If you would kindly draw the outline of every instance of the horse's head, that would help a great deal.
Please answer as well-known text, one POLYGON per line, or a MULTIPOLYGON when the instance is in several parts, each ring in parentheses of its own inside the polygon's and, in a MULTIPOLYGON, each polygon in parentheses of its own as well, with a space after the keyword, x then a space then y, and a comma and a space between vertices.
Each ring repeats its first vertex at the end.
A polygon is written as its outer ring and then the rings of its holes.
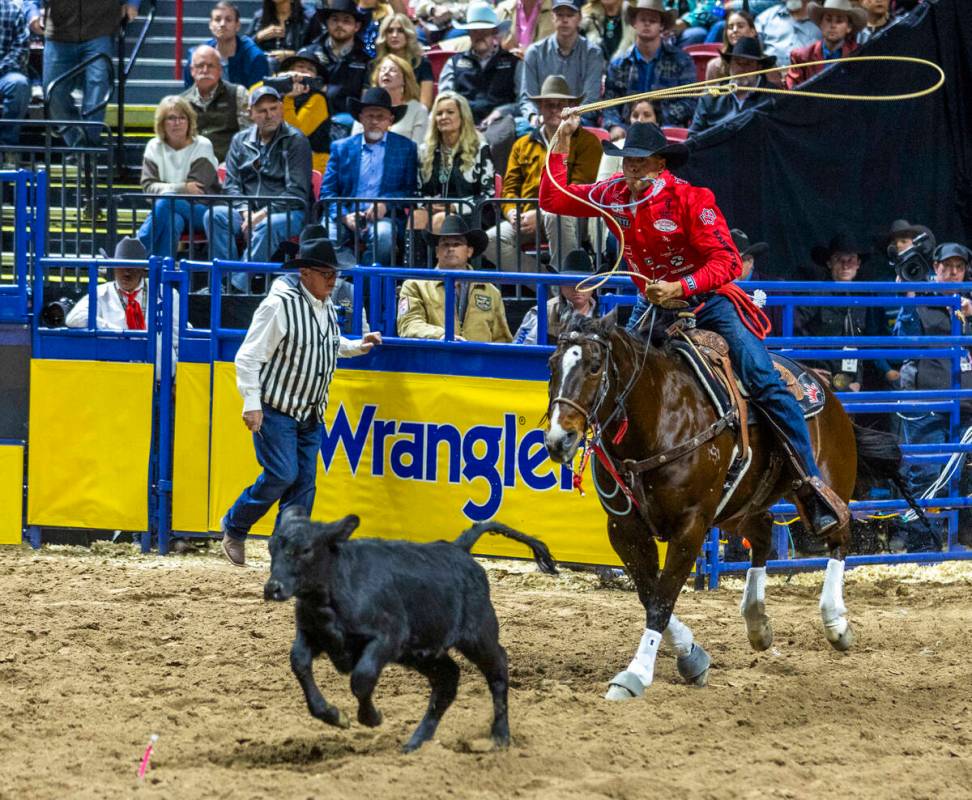
POLYGON ((544 440, 549 457, 557 463, 570 463, 588 428, 594 420, 607 394, 611 348, 611 336, 616 326, 616 316, 613 311, 598 321, 574 313, 558 338, 557 348, 549 360, 550 376, 548 387, 548 420, 544 440))

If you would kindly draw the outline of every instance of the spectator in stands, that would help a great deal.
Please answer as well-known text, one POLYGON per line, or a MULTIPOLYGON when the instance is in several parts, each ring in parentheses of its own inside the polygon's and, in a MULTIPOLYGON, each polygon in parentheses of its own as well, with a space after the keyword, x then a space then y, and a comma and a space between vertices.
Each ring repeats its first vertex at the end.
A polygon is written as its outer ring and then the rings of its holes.
POLYGON ((769 251, 769 245, 764 242, 752 243, 746 232, 734 227, 730 232, 735 246, 739 253, 742 261, 742 271, 737 281, 761 280, 761 278, 755 268, 755 257, 764 254, 769 251))
MULTIPOLYGON (((246 197, 275 197, 273 203, 262 200, 232 207, 218 203, 209 213, 211 254, 213 258, 234 260, 238 257, 237 234, 249 240, 243 260, 268 262, 272 259, 281 241, 298 234, 303 226, 306 208, 311 192, 311 150, 307 138, 298 130, 283 120, 283 103, 280 94, 273 87, 263 86, 250 93, 251 128, 235 134, 226 160, 225 195, 246 197)), ((246 287, 246 273, 236 273, 233 277, 233 285, 240 290, 246 287)))
POLYGON ((554 33, 555 27, 552 10, 552 0, 502 0, 497 6, 498 19, 509 29, 509 34, 502 44, 504 48, 520 58, 523 58, 529 46, 554 33))
MULTIPOLYGON (((722 53, 730 53, 733 47, 739 39, 744 37, 755 38, 759 36, 755 24, 755 19, 752 14, 747 11, 735 11, 729 13, 724 30, 722 53)), ((707 63, 705 80, 728 77, 729 73, 729 64, 725 59, 713 58, 707 63)))
POLYGON ((190 69, 194 84, 181 94, 192 106, 197 116, 198 133, 210 140, 217 161, 222 162, 225 158, 234 135, 250 126, 248 91, 242 86, 224 81, 221 61, 216 49, 208 45, 199 45, 192 53, 190 69))
POLYGON ((912 246, 916 237, 923 233, 930 237, 932 250, 935 246, 935 236, 929 228, 923 225, 910 223, 904 219, 893 220, 884 242, 885 247, 893 245, 896 252, 900 253, 912 246))
POLYGON ((29 39, 27 18, 19 5, 12 0, 0 0, 0 148, 7 145, 16 145, 19 140, 19 126, 11 125, 2 121, 6 119, 25 119, 30 97, 30 85, 26 75, 29 39))
MULTIPOLYGON (((95 60, 72 78, 60 83, 49 95, 50 117, 55 120, 82 120, 86 122, 104 122, 105 107, 94 111, 111 93, 111 64, 116 54, 114 39, 121 24, 136 19, 140 0, 135 0, 121 5, 115 0, 66 0, 47 4, 45 23, 45 41, 43 61, 43 84, 46 88, 57 78, 67 73, 91 57, 101 53, 109 58, 95 60), (72 96, 76 88, 82 91, 80 115, 72 96)), ((63 135, 68 147, 98 146, 102 133, 96 126, 83 129, 71 126, 64 129, 63 135)))
MULTIPOLYGON (((456 307, 452 311, 455 322, 455 339, 461 341, 496 342, 512 342, 512 337, 506 317, 504 304, 499 290, 494 285, 483 282, 456 282, 456 307)), ((402 284, 398 308, 397 331, 400 337, 444 340, 446 312, 444 283, 440 280, 420 280, 408 279, 402 284)), ((454 215, 446 218, 438 234, 426 231, 427 242, 436 250, 436 269, 459 270, 473 270, 470 261, 485 250, 487 238, 483 230, 470 228, 460 216, 454 215)))
POLYGON ((365 50, 370 59, 376 56, 376 43, 382 22, 396 12, 386 0, 357 0, 358 10, 365 16, 360 35, 365 50))
POLYGON ((811 2, 810 12, 811 20, 821 28, 821 38, 812 44, 792 51, 790 55, 791 67, 786 76, 786 87, 792 88, 808 80, 825 69, 823 65, 811 66, 801 65, 822 60, 838 59, 852 55, 859 47, 856 40, 856 34, 865 24, 866 16, 863 10, 852 4, 851 0, 826 0, 823 6, 811 2))
POLYGON ((860 4, 867 14, 867 20, 865 25, 859 32, 857 36, 857 42, 861 45, 865 44, 881 32, 893 25, 897 18, 892 17, 889 10, 889 0, 860 0, 860 4))
POLYGON ((682 47, 703 42, 716 42, 722 33, 724 27, 723 22, 725 11, 722 0, 688 0, 688 11, 680 16, 676 21, 673 29, 677 36, 677 44, 682 47))
MULTIPOLYGON (((392 105, 405 107, 405 111, 401 118, 392 125, 391 131, 412 140, 418 145, 424 138, 429 125, 429 111, 420 100, 420 90, 410 63, 398 56, 390 54, 375 60, 372 76, 372 84, 386 90, 391 98, 392 105)), ((352 134, 360 133, 363 129, 360 122, 356 122, 352 129, 352 134)))
POLYGON ((504 170, 516 134, 517 94, 522 81, 523 63, 516 56, 500 47, 498 38, 505 28, 491 7, 484 4, 470 5, 463 31, 469 34, 471 42, 469 50, 455 55, 446 61, 439 76, 438 91, 454 91, 467 98, 477 125, 490 144, 493 162, 498 171, 504 170))
MULTIPOLYGON (((117 266, 112 268, 113 281, 99 285, 96 291, 96 309, 95 328, 105 330, 146 330, 147 282, 147 268, 136 266, 117 266)), ((124 237, 116 244, 113 258, 120 261, 147 262, 147 254, 141 243, 133 237, 124 237)), ((86 292, 66 315, 65 325, 70 328, 87 328, 89 303, 86 292)))
MULTIPOLYGON (((601 96, 601 83, 605 65, 599 46, 581 37, 579 32, 581 16, 578 0, 552 0, 555 29, 553 34, 532 44, 526 51, 519 94, 520 100, 520 115, 527 120, 532 127, 539 125, 539 110, 530 97, 538 94, 543 81, 547 76, 556 74, 564 77, 571 93, 579 97, 581 102, 593 102, 601 96)), ((583 120, 586 125, 597 125, 597 114, 591 114, 583 120)))
POLYGON ((581 33, 591 42, 599 46, 606 65, 619 53, 626 31, 624 20, 624 0, 591 0, 582 7, 581 33))
POLYGON ((141 177, 142 190, 148 195, 163 196, 153 203, 151 212, 139 230, 138 239, 150 255, 169 257, 175 255, 177 242, 183 231, 204 234, 208 204, 181 199, 171 199, 163 195, 203 195, 216 194, 221 190, 217 174, 218 163, 209 140, 198 134, 196 115, 188 100, 180 96, 167 96, 161 100, 155 111, 155 137, 148 142, 143 159, 141 177))
POLYGON ((790 61, 790 53, 794 50, 807 46, 818 40, 821 34, 820 29, 809 17, 809 0, 787 0, 766 10, 757 16, 756 22, 766 53, 775 57, 780 65, 788 65, 790 61))
POLYGON ((376 43, 375 60, 379 61, 386 55, 395 55, 405 60, 412 68, 419 86, 420 100, 427 109, 431 109, 435 91, 435 79, 431 63, 424 53, 422 46, 418 41, 415 26, 405 13, 395 13, 383 19, 376 43))
POLYGON ((310 0, 263 0, 261 8, 255 12, 249 30, 249 35, 268 56, 271 60, 271 68, 278 68, 281 61, 319 38, 322 32, 322 27, 317 15, 316 1, 310 0))
POLYGON ((330 4, 320 11, 327 31, 315 45, 318 57, 324 65, 327 78, 327 96, 329 112, 331 116, 331 143, 349 135, 353 124, 348 105, 349 99, 359 99, 367 84, 369 57, 358 35, 365 17, 357 8, 353 0, 333 0, 330 4))
MULTIPOLYGON (((692 59, 680 49, 664 41, 661 34, 675 23, 675 14, 667 9, 663 0, 638 0, 627 4, 625 20, 634 28, 635 42, 626 53, 615 58, 608 66, 604 93, 606 100, 648 91, 668 88, 696 82, 696 71, 692 59)), ((661 101, 662 115, 660 125, 687 127, 691 121, 696 101, 690 97, 661 101)), ((610 131, 612 140, 624 138, 626 130, 620 107, 614 106, 605 110, 603 116, 603 127, 610 131)))
POLYGON ((313 169, 324 175, 331 145, 330 121, 326 95, 324 67, 317 57, 317 50, 313 47, 306 47, 281 61, 279 73, 254 87, 254 91, 261 85, 273 86, 283 99, 283 119, 306 136, 311 147, 313 169))
MULTIPOLYGON (((541 125, 515 141, 504 178, 502 197, 507 198, 535 198, 539 196, 540 181, 550 141, 559 126, 564 108, 577 105, 580 98, 572 94, 563 76, 553 74, 544 81, 540 94, 531 97, 540 110, 541 125)), ((535 265, 532 257, 518 258, 520 245, 535 241, 538 223, 537 215, 541 213, 541 230, 551 244, 551 259, 558 265, 562 254, 578 245, 580 228, 576 219, 542 212, 533 204, 504 204, 501 209, 505 219, 489 230, 490 247, 486 255, 504 270, 534 271, 535 265)), ((568 182, 573 183, 592 183, 596 177, 602 151, 598 138, 579 126, 571 138, 568 162, 568 182)))
POLYGON ((744 74, 775 66, 775 57, 764 55, 758 40, 754 38, 744 37, 737 40, 730 53, 721 53, 721 60, 728 62, 730 74, 739 88, 735 92, 721 95, 707 95, 699 99, 690 128, 691 133, 699 133, 725 123, 765 102, 767 98, 763 93, 747 91, 749 87, 765 87, 767 83, 765 75, 742 77, 744 74))
MULTIPOLYGON (((593 274, 594 270, 590 257, 584 249, 574 249, 565 256, 562 267, 558 269, 552 264, 547 267, 552 271, 570 279, 569 282, 559 285, 557 294, 548 300, 546 305, 547 317, 547 344, 554 343, 565 322, 574 314, 590 317, 594 315, 596 308, 596 299, 593 291, 578 289, 579 282, 593 274)), ((537 307, 532 306, 527 312, 513 339, 514 344, 537 345, 538 328, 537 307)))
MULTIPOLYGON (((413 141, 390 131, 391 126, 405 114, 405 106, 393 106, 388 91, 379 87, 367 89, 360 101, 352 99, 349 103, 353 117, 361 123, 364 131, 333 143, 320 194, 320 199, 353 197, 376 198, 407 198, 417 196, 417 146, 413 141)), ((342 203, 328 203, 324 213, 337 228, 334 237, 340 246, 338 254, 344 264, 377 263, 389 266, 395 264, 395 243, 404 237, 405 220, 403 210, 393 207, 390 219, 388 203, 375 202, 350 206, 342 203)))
POLYGON ((28 31, 32 36, 39 37, 44 37, 45 19, 44 9, 42 8, 43 0, 24 0, 21 5, 27 20, 28 31))
MULTIPOLYGON (((638 122, 644 122, 658 124, 659 115, 658 101, 640 100, 633 104, 625 104, 622 109, 624 122, 628 125, 638 122)), ((622 157, 602 154, 597 179, 598 181, 609 178, 622 171, 622 157)), ((625 138, 614 141, 617 147, 624 148, 625 138)))
MULTIPOLYGON (((213 37, 204 43, 217 49, 227 81, 249 88, 272 72, 267 56, 249 36, 239 34, 241 23, 238 9, 231 3, 226 0, 219 0, 210 11, 209 27, 213 37)), ((191 50, 184 71, 184 83, 189 87, 192 81, 190 69, 192 52, 191 50)))

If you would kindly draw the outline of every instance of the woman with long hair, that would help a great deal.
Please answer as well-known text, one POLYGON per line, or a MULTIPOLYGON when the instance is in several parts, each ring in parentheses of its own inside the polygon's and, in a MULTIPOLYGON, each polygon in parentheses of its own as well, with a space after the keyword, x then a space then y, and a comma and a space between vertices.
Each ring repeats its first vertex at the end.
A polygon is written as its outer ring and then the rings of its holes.
POLYGON ((405 14, 395 13, 388 16, 382 21, 376 42, 376 63, 388 54, 399 56, 411 65, 420 89, 420 100, 427 109, 431 108, 434 95, 434 75, 430 61, 424 54, 424 50, 418 39, 416 30, 413 23, 405 14))
POLYGON ((318 38, 322 32, 315 3, 298 0, 263 0, 261 8, 255 13, 248 33, 263 51, 278 63, 318 38))
MULTIPOLYGON (((746 37, 758 39, 759 35, 756 28, 754 16, 749 11, 740 10, 729 13, 724 30, 722 45, 723 53, 729 53, 740 38, 746 37)), ((706 70, 706 80, 729 76, 728 62, 721 58, 717 57, 709 61, 706 70)))
MULTIPOLYGON (((391 126, 390 130, 419 144, 423 140, 429 123, 428 109, 420 102, 418 84, 410 64, 398 56, 389 54, 373 62, 372 85, 385 89, 389 93, 393 106, 406 105, 406 112, 402 119, 391 126)), ((351 135, 359 133, 363 130, 360 122, 355 122, 351 135)))
MULTIPOLYGON (((184 97, 171 95, 161 100, 155 111, 155 137, 148 142, 143 158, 141 185, 146 195, 203 195, 220 193, 220 185, 216 170, 218 166, 210 140, 198 134, 196 112, 184 97)), ((154 201, 152 211, 139 230, 138 238, 148 254, 167 257, 175 254, 177 240, 187 228, 202 233, 205 229, 207 205, 201 202, 163 197, 154 201)))

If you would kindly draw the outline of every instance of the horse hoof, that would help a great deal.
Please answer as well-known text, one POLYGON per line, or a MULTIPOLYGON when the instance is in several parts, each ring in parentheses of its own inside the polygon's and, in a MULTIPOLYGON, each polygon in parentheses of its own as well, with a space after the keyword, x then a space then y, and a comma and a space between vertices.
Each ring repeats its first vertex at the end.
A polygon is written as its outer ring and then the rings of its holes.
POLYGON ((712 661, 707 653, 698 643, 693 643, 691 651, 687 655, 678 657, 677 662, 677 669, 682 678, 688 683, 703 688, 707 683, 707 673, 712 661))
POLYGON ((644 693, 644 687, 637 675, 629 671, 625 670, 615 676, 610 683, 608 691, 605 695, 605 699, 612 701, 623 701, 642 697, 644 693))
POLYGON ((754 651, 765 651, 773 644, 773 632, 770 624, 766 622, 757 630, 752 630, 748 631, 748 636, 751 646, 754 651))
POLYGON ((829 629, 826 631, 828 640, 834 649, 840 652, 844 652, 848 650, 853 646, 855 637, 852 628, 848 623, 842 632, 838 633, 834 630, 829 629))

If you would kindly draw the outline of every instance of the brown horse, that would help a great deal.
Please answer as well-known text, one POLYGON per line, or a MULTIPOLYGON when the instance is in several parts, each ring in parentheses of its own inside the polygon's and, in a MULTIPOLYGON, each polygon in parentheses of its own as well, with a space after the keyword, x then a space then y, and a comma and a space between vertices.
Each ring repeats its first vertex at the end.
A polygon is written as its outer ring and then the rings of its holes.
MULTIPOLYGON (((679 674, 690 683, 705 685, 710 658, 673 613, 676 600, 689 575, 707 532, 713 525, 748 538, 753 550, 741 607, 752 648, 765 651, 773 641, 764 601, 765 566, 771 545, 773 520, 768 508, 782 496, 793 500, 793 480, 787 456, 764 422, 750 427, 752 462, 723 509, 720 505, 736 442, 736 432, 716 425, 720 417, 689 364, 665 347, 655 347, 617 326, 613 313, 598 321, 574 315, 566 327, 550 360, 549 402, 545 446, 552 461, 570 463, 589 430, 600 431, 604 461, 592 458, 592 478, 608 517, 608 538, 634 582, 646 613, 646 629, 632 664, 613 679, 606 697, 617 700, 640 696, 652 681, 655 655, 662 638, 676 650, 679 674), (656 455, 652 467, 637 473, 625 473, 625 460, 640 461, 656 455), (656 536, 669 542, 666 561, 660 572, 656 536)), ((826 400, 823 410, 808 422, 816 460, 826 481, 844 501, 850 499, 858 469, 858 429, 835 397, 825 386, 826 400)), ((854 640, 843 603, 843 557, 849 533, 849 523, 826 537, 831 555, 819 604, 827 638, 837 650, 846 650, 854 640)))

